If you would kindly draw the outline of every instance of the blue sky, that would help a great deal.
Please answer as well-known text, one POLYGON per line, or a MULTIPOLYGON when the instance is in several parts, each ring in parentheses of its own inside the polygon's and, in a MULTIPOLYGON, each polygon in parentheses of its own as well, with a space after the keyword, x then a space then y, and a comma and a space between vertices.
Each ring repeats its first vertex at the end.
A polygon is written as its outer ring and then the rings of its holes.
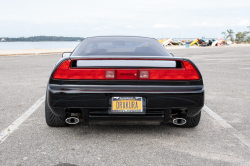
POLYGON ((227 29, 232 29, 236 32, 250 30, 246 27, 250 25, 250 0, 211 0, 207 1, 201 0, 170 0, 127 0, 125 1, 115 0, 35 0, 0 0, 0 37, 11 37, 47 35, 58 36, 72 36, 83 37, 105 35, 127 35, 146 36, 158 38, 195 38, 203 36, 208 37, 222 37, 221 32, 227 29))

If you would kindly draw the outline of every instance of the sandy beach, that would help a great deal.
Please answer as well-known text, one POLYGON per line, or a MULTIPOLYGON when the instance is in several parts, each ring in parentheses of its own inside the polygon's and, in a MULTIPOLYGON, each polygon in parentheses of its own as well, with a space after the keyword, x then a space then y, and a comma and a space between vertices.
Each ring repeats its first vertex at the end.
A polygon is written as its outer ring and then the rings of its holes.
POLYGON ((0 50, 0 56, 4 56, 19 55, 31 55, 48 54, 60 54, 64 52, 71 52, 75 49, 73 48, 60 48, 56 49, 26 49, 10 50, 0 50))
MULTIPOLYGON (((60 48, 56 49, 28 49, 10 50, 0 50, 0 56, 5 56, 22 55, 31 55, 48 54, 62 54, 64 52, 71 52, 75 49, 73 48, 60 48)), ((199 48, 203 49, 208 48, 215 48, 232 47, 250 47, 250 44, 231 44, 233 45, 214 47, 206 47, 192 46, 189 48, 184 47, 186 46, 170 46, 166 47, 167 50, 176 49, 194 49, 199 48)))

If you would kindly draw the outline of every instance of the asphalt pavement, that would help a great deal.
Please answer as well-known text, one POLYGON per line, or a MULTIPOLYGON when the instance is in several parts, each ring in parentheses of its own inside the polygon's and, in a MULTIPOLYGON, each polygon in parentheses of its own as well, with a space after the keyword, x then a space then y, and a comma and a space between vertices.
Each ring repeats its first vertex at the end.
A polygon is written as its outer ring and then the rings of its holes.
MULTIPOLYGON (((109 123, 95 124, 86 127, 81 124, 74 125, 64 128, 52 128, 47 126, 45 122, 44 103, 12 133, 0 144, 0 166, 7 166, 62 165, 67 166, 98 165, 163 165, 250 165, 250 146, 247 145, 250 141, 250 123, 249 119, 250 115, 250 53, 250 47, 240 47, 234 48, 226 47, 217 48, 177 49, 169 50, 177 57, 186 57, 191 59, 197 65, 201 72, 204 80, 205 88, 205 105, 222 119, 215 118, 203 109, 200 124, 195 128, 182 128, 176 127, 171 124, 166 125, 150 124, 142 125, 127 123, 121 123, 117 125, 109 123), (231 128, 224 127, 221 122, 226 122, 231 128)), ((0 132, 4 130, 23 114, 39 99, 45 94, 47 81, 51 70, 61 55, 23 55, 21 56, 14 56, 0 57, 0 132)))

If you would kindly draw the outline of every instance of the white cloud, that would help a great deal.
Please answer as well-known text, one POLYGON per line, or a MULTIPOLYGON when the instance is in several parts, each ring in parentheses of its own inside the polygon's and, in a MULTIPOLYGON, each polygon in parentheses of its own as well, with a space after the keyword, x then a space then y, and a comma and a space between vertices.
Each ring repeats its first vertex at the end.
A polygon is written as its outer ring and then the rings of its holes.
POLYGON ((105 29, 114 29, 114 28, 107 26, 102 27, 105 29))
POLYGON ((241 21, 236 25, 241 26, 250 26, 250 21, 248 20, 243 20, 241 21))
POLYGON ((69 4, 68 0, 49 0, 37 1, 25 0, 5 1, 1 0, 0 21, 1 28, 0 31, 0 36, 7 36, 11 37, 28 36, 44 35, 79 36, 83 35, 92 36, 104 34, 117 35, 135 35, 155 37, 163 37, 167 36, 180 37, 192 37, 205 35, 208 36, 216 37, 221 35, 221 30, 212 27, 220 27, 224 29, 232 28, 235 32, 240 31, 247 27, 250 20, 249 16, 250 14, 250 0, 224 0, 220 1, 216 0, 211 0, 206 3, 202 1, 195 1, 195 3, 190 3, 190 1, 171 1, 161 0, 147 1, 143 0, 129 1, 124 1, 121 5, 121 1, 113 0, 97 0, 93 1, 73 0, 75 2, 69 4), (202 31, 196 28, 205 28, 210 31, 202 31), (26 29, 31 29, 26 33, 26 29), (45 30, 43 34, 40 30, 45 30), (60 8, 57 7, 60 2, 60 8), (74 30, 70 29, 74 26, 74 30), (46 12, 43 11, 46 7, 46 12), (84 5, 84 11, 82 9, 84 5), (185 29, 191 27, 187 30, 185 29))
POLYGON ((77 28, 76 30, 82 31, 83 30, 88 30, 84 28, 77 28))
POLYGON ((94 28, 91 30, 103 30, 100 28, 94 28))
POLYGON ((155 24, 154 23, 153 28, 180 28, 180 26, 172 24, 155 24))
POLYGON ((134 27, 130 25, 126 25, 126 28, 134 28, 134 27))
POLYGON ((188 28, 211 28, 222 27, 225 26, 221 23, 216 23, 212 24, 205 22, 200 23, 196 22, 194 23, 193 23, 189 25, 188 24, 188 28))

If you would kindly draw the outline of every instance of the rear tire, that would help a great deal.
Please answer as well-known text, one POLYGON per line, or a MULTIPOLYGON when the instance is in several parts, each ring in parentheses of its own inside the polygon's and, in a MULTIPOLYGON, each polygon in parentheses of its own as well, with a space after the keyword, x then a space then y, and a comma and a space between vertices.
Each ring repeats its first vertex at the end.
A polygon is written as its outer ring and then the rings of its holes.
POLYGON ((66 127, 68 125, 65 121, 66 118, 63 118, 59 116, 56 116, 50 109, 47 103, 47 101, 45 101, 45 116, 47 125, 51 127, 66 127))
POLYGON ((191 128, 195 127, 199 124, 201 115, 201 110, 196 116, 192 117, 186 117, 186 123, 183 125, 177 125, 175 126, 186 128, 191 128))

